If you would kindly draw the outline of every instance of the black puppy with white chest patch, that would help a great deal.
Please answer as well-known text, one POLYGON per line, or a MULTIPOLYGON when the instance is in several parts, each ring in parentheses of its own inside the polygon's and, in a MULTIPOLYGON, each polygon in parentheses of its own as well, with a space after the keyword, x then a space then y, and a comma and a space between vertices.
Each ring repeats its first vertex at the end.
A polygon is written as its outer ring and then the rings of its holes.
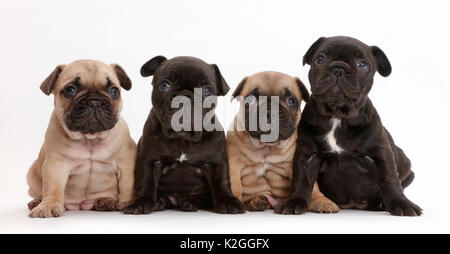
POLYGON ((288 200, 276 209, 276 213, 291 214, 301 214, 307 210, 314 183, 318 182, 322 193, 343 208, 351 208, 375 210, 386 210, 394 215, 413 216, 421 215, 422 210, 404 196, 403 189, 413 181, 414 177, 409 160, 401 149, 397 147, 388 131, 384 128, 378 114, 367 95, 372 87, 374 74, 378 71, 382 76, 388 76, 391 72, 390 62, 382 50, 375 46, 369 46, 353 38, 347 37, 322 37, 313 44, 303 58, 303 62, 310 65, 309 78, 312 93, 310 103, 306 105, 298 128, 299 136, 294 161, 294 172, 292 192, 288 200))
MULTIPOLYGON (((136 197, 133 203, 122 211, 126 214, 145 214, 156 211, 172 208, 178 208, 184 211, 195 211, 199 209, 213 209, 220 213, 242 213, 246 210, 238 199, 231 194, 225 136, 222 127, 207 131, 202 124, 201 129, 184 129, 176 131, 172 126, 187 119, 186 115, 173 120, 176 115, 181 109, 172 107, 176 96, 183 96, 193 106, 198 98, 204 99, 207 97, 217 99, 211 96, 224 96, 230 89, 215 64, 208 64, 198 58, 190 57, 176 57, 169 60, 162 56, 156 56, 143 65, 140 73, 145 77, 153 75, 152 108, 144 127, 144 131, 138 145, 138 152, 135 171, 135 189, 136 197), (195 96, 195 89, 202 91, 198 97, 195 96)), ((200 123, 209 114, 216 126, 221 126, 214 114, 215 102, 210 110, 205 110, 202 106, 200 123)), ((196 110, 192 107, 190 113, 196 110)), ((199 120, 192 119, 192 123, 199 120)))

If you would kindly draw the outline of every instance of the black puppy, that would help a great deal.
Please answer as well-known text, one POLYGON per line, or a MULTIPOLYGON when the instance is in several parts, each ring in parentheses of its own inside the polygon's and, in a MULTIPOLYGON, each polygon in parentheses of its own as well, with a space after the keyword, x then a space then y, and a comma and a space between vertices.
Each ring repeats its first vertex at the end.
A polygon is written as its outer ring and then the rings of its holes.
MULTIPOLYGON (((200 98, 204 99, 210 96, 224 96, 230 89, 215 64, 208 64, 198 58, 188 57, 178 57, 168 60, 162 56, 156 56, 141 67, 141 75, 145 77, 153 75, 152 108, 144 127, 144 131, 138 145, 138 152, 135 171, 135 192, 137 196, 134 202, 122 211, 126 214, 146 214, 156 210, 162 210, 170 208, 179 208, 185 211, 195 211, 199 209, 214 209, 220 213, 244 213, 244 207, 237 198, 231 194, 225 136, 222 128, 209 131, 205 130, 202 125, 200 130, 187 130, 175 131, 172 127, 174 114, 181 109, 172 108, 173 100, 176 96, 184 96, 194 105, 194 88, 201 89, 200 98)), ((201 109, 202 120, 208 112, 212 112, 212 122, 221 127, 214 114, 215 102, 210 110, 201 109)))
POLYGON ((377 70, 382 76, 388 76, 391 72, 390 62, 382 50, 375 46, 370 47, 355 39, 347 37, 322 37, 313 44, 303 58, 303 62, 312 66, 308 74, 312 92, 310 103, 305 106, 298 129, 299 137, 294 160, 294 176, 291 196, 287 201, 276 209, 276 213, 291 214, 300 214, 307 210, 314 184, 317 179, 322 193, 343 208, 351 208, 375 210, 386 210, 394 215, 414 216, 421 215, 421 208, 409 201, 402 190, 413 181, 414 177, 409 160, 401 149, 396 146, 390 134, 384 127, 376 110, 367 96, 372 86, 374 74, 377 70))

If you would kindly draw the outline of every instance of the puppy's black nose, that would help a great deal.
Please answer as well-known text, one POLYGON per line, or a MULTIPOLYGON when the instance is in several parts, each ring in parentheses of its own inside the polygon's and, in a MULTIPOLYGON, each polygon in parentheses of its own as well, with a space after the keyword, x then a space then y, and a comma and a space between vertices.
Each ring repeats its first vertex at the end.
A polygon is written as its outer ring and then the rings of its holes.
POLYGON ((344 68, 340 67, 334 67, 332 70, 332 72, 335 76, 339 78, 339 77, 343 77, 345 75, 346 71, 344 68))
POLYGON ((102 105, 102 101, 100 99, 96 98, 94 99, 90 99, 88 103, 89 107, 96 108, 100 107, 102 105))

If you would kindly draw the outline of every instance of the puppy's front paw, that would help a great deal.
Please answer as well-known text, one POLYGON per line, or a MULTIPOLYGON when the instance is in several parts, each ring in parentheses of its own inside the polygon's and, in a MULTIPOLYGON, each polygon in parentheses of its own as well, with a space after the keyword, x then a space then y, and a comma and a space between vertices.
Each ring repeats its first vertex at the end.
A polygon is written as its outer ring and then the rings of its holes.
POLYGON ((308 204, 305 200, 301 198, 294 197, 288 199, 276 207, 275 206, 274 212, 278 214, 287 214, 285 215, 292 214, 302 214, 306 212, 308 208, 308 204))
POLYGON ((393 215, 400 216, 420 216, 422 213, 422 209, 418 206, 406 198, 397 198, 399 199, 394 199, 388 203, 386 205, 386 210, 393 215))
POLYGON ((312 200, 309 208, 309 211, 313 212, 322 213, 335 213, 339 212, 340 209, 339 206, 329 199, 325 197, 320 197, 312 200))
POLYGON ((41 200, 39 199, 34 199, 27 204, 27 205, 30 211, 32 210, 41 203, 41 200))
POLYGON ((198 210, 199 209, 198 205, 192 202, 188 201, 184 201, 180 202, 180 210, 190 212, 194 212, 198 210))
POLYGON ((136 214, 134 215, 141 214, 148 214, 152 212, 154 205, 152 202, 136 202, 132 204, 127 206, 120 211, 124 214, 136 214))
POLYGON ((215 210, 219 213, 224 214, 240 214, 245 213, 245 208, 243 204, 235 197, 234 196, 231 196, 227 197, 223 197, 218 200, 215 210))
POLYGON ((116 211, 117 209, 117 205, 118 203, 116 199, 108 198, 99 198, 101 199, 97 199, 94 204, 94 210, 99 211, 116 211))
POLYGON ((249 211, 263 211, 270 208, 270 206, 268 198, 265 196, 257 196, 245 202, 245 205, 249 211))
POLYGON ((34 218, 43 218, 58 217, 62 215, 64 213, 65 209, 63 204, 61 204, 53 202, 41 202, 40 204, 33 208, 33 210, 29 213, 29 217, 34 218))

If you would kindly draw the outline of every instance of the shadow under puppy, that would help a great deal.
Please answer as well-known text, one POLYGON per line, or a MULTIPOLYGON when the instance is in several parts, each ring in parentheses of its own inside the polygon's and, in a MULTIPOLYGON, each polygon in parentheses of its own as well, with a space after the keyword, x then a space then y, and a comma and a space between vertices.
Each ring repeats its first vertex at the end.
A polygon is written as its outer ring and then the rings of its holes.
POLYGON ((369 46, 353 38, 338 36, 339 37, 320 38, 312 45, 303 58, 303 62, 311 65, 309 76, 312 91, 310 103, 305 106, 298 130, 300 134, 294 159, 294 184, 290 198, 275 211, 279 213, 290 214, 301 214, 307 209, 314 182, 318 181, 321 191, 342 208, 350 208, 376 210, 385 210, 394 215, 414 216, 421 215, 422 210, 405 196, 403 191, 414 179, 410 161, 401 149, 395 145, 393 139, 384 126, 368 95, 373 83, 374 74, 378 71, 381 76, 388 76, 391 72, 391 65, 383 51, 375 46, 369 46))
POLYGON ((62 215, 65 209, 72 210, 115 210, 123 207, 131 201, 133 196, 133 173, 136 154, 136 145, 130 136, 127 124, 120 116, 122 106, 121 91, 120 86, 129 91, 132 85, 130 80, 122 68, 117 64, 108 65, 94 60, 79 60, 67 65, 60 65, 45 79, 40 88, 47 95, 53 92, 55 105, 45 137, 45 140, 38 157, 29 170, 27 177, 30 196, 35 199, 28 204, 30 211, 30 217, 56 217, 62 215))
MULTIPOLYGON (((292 178, 293 159, 297 140, 297 127, 301 117, 301 110, 300 106, 302 101, 309 102, 309 92, 300 80, 283 73, 269 71, 258 73, 243 79, 233 93, 233 98, 237 97, 241 104, 240 110, 234 119, 227 134, 227 148, 229 160, 231 185, 233 194, 241 200, 250 211, 260 211, 276 207, 279 201, 289 196, 292 178), (272 113, 278 113, 273 116, 278 118, 278 125, 271 130, 262 131, 259 112, 263 109, 267 109, 267 120, 273 123, 272 113), (276 138, 267 142, 263 142, 261 135, 268 135, 271 132, 278 132, 276 138), (278 112, 272 112, 272 103, 278 103, 278 112), (251 107, 255 107, 253 114, 259 114, 251 120, 251 107), (255 127, 252 131, 249 122, 255 120, 255 127), (273 96, 278 97, 278 102, 272 100, 273 96)), ((323 195, 315 183, 312 195, 311 210, 317 212, 339 212, 339 207, 323 195)))
POLYGON ((178 208, 184 211, 195 211, 199 209, 214 209, 219 213, 243 213, 245 209, 241 202, 232 195, 230 188, 225 136, 223 130, 214 112, 217 101, 217 96, 224 96, 230 89, 215 64, 208 64, 198 58, 190 57, 176 57, 168 60, 161 55, 153 58, 143 65, 140 73, 145 77, 153 75, 152 108, 145 124, 143 134, 138 144, 138 153, 135 171, 135 189, 137 196, 133 204, 122 210, 126 214, 145 214, 156 211, 172 208, 178 208), (208 108, 201 107, 201 112, 196 112, 193 106, 200 98, 200 103, 208 98, 213 99, 214 103, 208 108), (215 128, 207 130, 202 122, 208 118, 214 123, 215 128), (187 99, 183 103, 182 109, 174 107, 174 103, 179 97, 187 99), (176 129, 174 125, 182 123, 188 123, 188 128, 176 129), (176 116, 184 109, 189 110, 188 115, 176 116), (196 129, 195 124, 200 122, 200 128, 196 129), (190 123, 187 118, 193 119, 190 123))

